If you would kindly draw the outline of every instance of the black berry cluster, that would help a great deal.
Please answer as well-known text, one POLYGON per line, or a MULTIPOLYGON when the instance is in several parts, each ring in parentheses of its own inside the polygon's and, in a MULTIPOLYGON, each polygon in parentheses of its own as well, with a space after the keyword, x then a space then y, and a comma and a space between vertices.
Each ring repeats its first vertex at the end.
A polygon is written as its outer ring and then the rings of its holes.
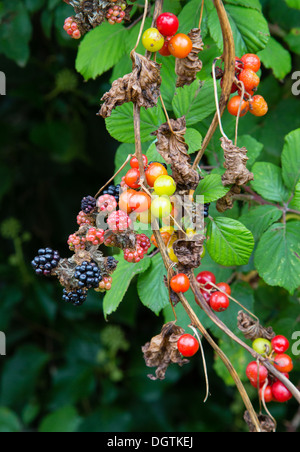
POLYGON ((204 217, 207 218, 209 214, 209 211, 210 203, 205 203, 204 206, 204 217))
POLYGON ((71 304, 75 306, 80 306, 86 301, 87 297, 87 289, 83 288, 78 289, 68 290, 65 287, 63 290, 62 300, 67 303, 71 304))
POLYGON ((81 265, 77 266, 75 270, 75 279, 77 279, 80 287, 89 289, 98 287, 102 279, 101 272, 99 268, 95 262, 90 262, 84 261, 81 265))
POLYGON ((51 248, 46 248, 44 249, 40 249, 38 252, 38 256, 35 257, 31 263, 31 264, 34 269, 36 274, 39 275, 50 276, 53 269, 57 267, 60 260, 60 256, 58 252, 59 251, 55 251, 51 248))
POLYGON ((89 196, 84 197, 81 202, 81 211, 82 211, 86 214, 88 214, 94 211, 96 207, 96 199, 93 197, 89 195, 89 196))
POLYGON ((116 200, 118 204, 121 190, 121 186, 120 184, 118 185, 109 185, 102 193, 102 195, 109 194, 107 195, 113 196, 116 200))

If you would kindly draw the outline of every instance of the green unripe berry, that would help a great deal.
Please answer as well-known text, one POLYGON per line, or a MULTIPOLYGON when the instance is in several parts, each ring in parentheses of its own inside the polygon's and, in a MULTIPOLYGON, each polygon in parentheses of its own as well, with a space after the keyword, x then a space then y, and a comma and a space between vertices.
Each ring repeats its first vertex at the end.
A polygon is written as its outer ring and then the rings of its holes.
POLYGON ((269 340, 262 338, 258 338, 254 340, 252 344, 252 348, 258 353, 262 355, 268 354, 271 352, 272 348, 271 343, 269 340))

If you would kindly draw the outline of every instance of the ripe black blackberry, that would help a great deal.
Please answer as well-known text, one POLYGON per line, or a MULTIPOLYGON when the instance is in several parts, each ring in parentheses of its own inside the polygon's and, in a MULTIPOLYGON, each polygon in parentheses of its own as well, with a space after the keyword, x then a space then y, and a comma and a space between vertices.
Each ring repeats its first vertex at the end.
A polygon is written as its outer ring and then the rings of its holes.
POLYGON ((102 279, 101 272, 99 268, 95 262, 90 262, 84 261, 83 263, 75 268, 75 274, 74 276, 78 281, 80 288, 85 288, 89 289, 93 288, 97 288, 102 279))
POLYGON ((67 303, 72 304, 75 306, 80 306, 86 301, 87 295, 88 292, 86 288, 75 289, 68 291, 68 290, 64 288, 63 291, 62 300, 67 303))
POLYGON ((204 218, 207 218, 209 215, 209 211, 210 203, 205 203, 204 206, 204 218))
POLYGON ((81 202, 81 211, 82 211, 86 214, 88 214, 92 212, 96 207, 96 199, 93 197, 89 195, 89 196, 84 197, 81 202))
POLYGON ((120 184, 118 185, 110 185, 102 192, 102 196, 103 195, 107 194, 113 196, 116 200, 118 204, 121 190, 121 186, 120 184))
POLYGON ((60 256, 58 251, 55 251, 51 248, 46 248, 44 249, 40 249, 38 252, 38 256, 35 257, 31 263, 31 264, 34 269, 36 274, 38 275, 51 276, 51 271, 57 267, 60 260, 60 256))

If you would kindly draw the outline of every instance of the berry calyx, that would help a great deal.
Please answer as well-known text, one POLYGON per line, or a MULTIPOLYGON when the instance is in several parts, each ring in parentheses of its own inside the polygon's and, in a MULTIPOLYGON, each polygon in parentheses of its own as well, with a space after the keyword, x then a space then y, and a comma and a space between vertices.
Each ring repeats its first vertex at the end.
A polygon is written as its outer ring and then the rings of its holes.
POLYGON ((269 340, 262 338, 257 338, 253 341, 252 346, 252 348, 258 353, 262 355, 269 355, 271 351, 272 348, 271 343, 269 340))
POLYGON ((261 117, 266 115, 268 111, 268 105, 263 96, 260 95, 256 95, 250 99, 249 102, 249 109, 250 113, 254 115, 254 116, 261 117))
POLYGON ((139 169, 137 168, 131 168, 127 173, 124 180, 127 186, 131 187, 129 188, 135 189, 139 188, 140 174, 139 169))
POLYGON ((241 59, 242 63, 243 61, 244 69, 249 69, 255 72, 258 72, 261 66, 261 61, 259 57, 257 55, 253 54, 245 54, 241 59))
POLYGON ((75 268, 75 272, 74 276, 78 281, 80 288, 85 288, 89 289, 98 287, 100 282, 102 278, 100 270, 95 262, 90 262, 84 261, 83 263, 75 268))
POLYGON ((142 37, 142 41, 143 45, 146 49, 147 50, 151 52, 156 52, 160 50, 163 46, 164 44, 164 38, 162 34, 155 28, 148 28, 144 33, 142 37))
POLYGON ((191 51, 193 47, 193 44, 191 40, 188 35, 181 33, 179 33, 172 37, 169 42, 168 48, 171 54, 175 57, 179 59, 182 59, 187 57, 191 51))
POLYGON ((44 249, 40 249, 38 252, 38 256, 35 257, 31 263, 31 264, 37 275, 42 275, 47 277, 51 276, 51 272, 58 266, 60 260, 60 256, 58 252, 59 251, 55 251, 51 248, 44 249))
POLYGON ((246 369, 246 375, 250 382, 252 386, 256 387, 257 389, 257 384, 260 388, 264 384, 268 376, 268 371, 265 366, 261 365, 263 364, 259 364, 255 361, 251 361, 248 365, 246 369))
POLYGON ((153 187, 155 182, 157 178, 164 175, 169 175, 165 166, 158 162, 150 162, 145 171, 145 176, 149 187, 153 187))
POLYGON ((107 223, 110 229, 114 232, 121 232, 125 231, 130 228, 132 222, 128 215, 124 212, 120 210, 116 211, 109 215, 108 220, 107 218, 107 223))
POLYGON ((171 279, 170 284, 171 289, 176 293, 183 293, 188 291, 190 286, 190 282, 188 276, 183 273, 180 273, 176 275, 171 279))
POLYGON ((199 343, 196 338, 189 334, 183 334, 178 340, 177 345, 178 351, 185 357, 191 357, 195 355, 198 352, 199 348, 199 343))
POLYGON ((116 210, 117 206, 117 203, 116 198, 108 194, 103 194, 105 195, 100 196, 97 201, 97 207, 99 208, 100 212, 106 212, 110 213, 116 210))
POLYGON ((283 354, 276 354, 274 357, 274 367, 278 370, 283 373, 288 373, 292 371, 293 369, 293 362, 290 356, 282 353, 283 354))
POLYGON ((276 381, 272 386, 272 393, 273 397, 277 402, 284 403, 291 399, 292 398, 292 394, 291 393, 281 381, 276 381))
POLYGON ((240 117, 244 116, 248 113, 249 109, 249 102, 241 98, 242 97, 238 95, 233 97, 229 100, 228 105, 227 107, 230 114, 234 116, 238 116, 238 113, 241 105, 240 117))
POLYGON ((176 189, 176 184, 174 180, 171 176, 164 175, 159 177, 155 180, 154 186, 154 190, 157 195, 160 196, 164 195, 171 196, 175 193, 176 189))
POLYGON ((173 36, 177 33, 179 26, 179 21, 177 17, 177 16, 172 13, 167 12, 159 15, 156 22, 156 26, 159 32, 165 37, 173 36))
POLYGON ((279 354, 284 353, 287 351, 290 345, 288 340, 285 336, 281 335, 277 335, 271 340, 271 344, 274 351, 279 354))
POLYGON ((222 312, 226 310, 229 306, 230 303, 228 298, 226 294, 224 294, 221 292, 214 292, 211 296, 209 300, 209 304, 212 309, 216 312, 222 312))

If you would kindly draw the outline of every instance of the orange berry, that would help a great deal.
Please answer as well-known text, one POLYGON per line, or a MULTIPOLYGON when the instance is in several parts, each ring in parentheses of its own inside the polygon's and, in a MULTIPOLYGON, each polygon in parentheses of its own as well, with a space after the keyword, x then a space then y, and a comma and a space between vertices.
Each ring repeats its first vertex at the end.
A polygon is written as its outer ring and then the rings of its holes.
POLYGON ((260 83, 260 79, 256 73, 253 70, 249 69, 245 69, 240 73, 239 78, 239 79, 244 85, 245 89, 248 93, 255 92, 260 83))
POLYGON ((228 110, 230 114, 234 116, 238 116, 238 112, 240 107, 240 103, 242 103, 240 117, 245 116, 249 110, 249 102, 241 98, 241 96, 233 96, 228 103, 228 110))
POLYGON ((251 99, 249 101, 249 111, 255 116, 261 117, 262 116, 266 115, 268 111, 268 105, 264 98, 260 95, 256 95, 251 99))

